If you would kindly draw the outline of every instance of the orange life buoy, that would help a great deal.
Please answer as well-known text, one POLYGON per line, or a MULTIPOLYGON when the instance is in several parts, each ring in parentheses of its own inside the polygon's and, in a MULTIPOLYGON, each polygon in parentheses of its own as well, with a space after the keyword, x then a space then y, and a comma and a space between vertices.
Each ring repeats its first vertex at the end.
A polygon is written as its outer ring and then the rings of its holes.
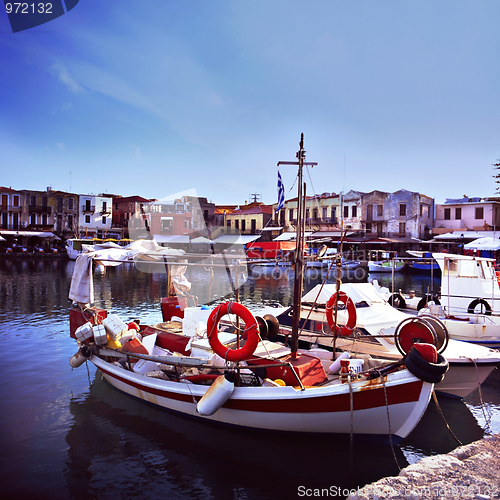
POLYGON ((335 323, 333 313, 337 296, 336 292, 328 299, 326 306, 326 316, 329 327, 334 333, 338 332, 345 337, 351 335, 356 324, 357 317, 355 305, 352 299, 344 292, 340 290, 338 300, 345 304, 348 314, 347 324, 339 328, 335 323))
POLYGON ((239 303, 235 302, 228 302, 221 304, 212 311, 207 322, 207 332, 210 345, 213 351, 222 358, 228 361, 241 361, 250 358, 257 347, 259 340, 259 329, 257 321, 253 314, 246 307, 239 303), (236 314, 245 324, 245 330, 247 337, 245 344, 240 349, 230 349, 223 345, 219 339, 218 334, 218 325, 221 318, 227 314, 236 314))

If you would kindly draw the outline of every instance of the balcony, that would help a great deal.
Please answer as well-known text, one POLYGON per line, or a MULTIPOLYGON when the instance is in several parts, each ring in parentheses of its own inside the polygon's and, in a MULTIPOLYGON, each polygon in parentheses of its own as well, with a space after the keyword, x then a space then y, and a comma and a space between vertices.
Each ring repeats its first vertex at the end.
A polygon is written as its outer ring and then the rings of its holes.
POLYGON ((95 211, 95 206, 87 205, 83 205, 82 208, 82 213, 94 213, 95 211))
POLYGON ((21 206, 5 205, 0 205, 0 212, 23 213, 22 212, 22 208, 21 206))
POLYGON ((42 213, 49 214, 49 216, 52 212, 52 207, 47 205, 29 205, 29 213, 42 213))

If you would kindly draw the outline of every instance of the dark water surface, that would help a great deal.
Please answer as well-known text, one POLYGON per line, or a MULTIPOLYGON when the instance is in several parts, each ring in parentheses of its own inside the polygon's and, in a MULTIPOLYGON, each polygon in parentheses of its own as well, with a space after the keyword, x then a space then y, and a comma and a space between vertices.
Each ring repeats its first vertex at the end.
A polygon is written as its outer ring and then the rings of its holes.
MULTIPOLYGON (((3 383, 0 401, 0 432, 2 447, 0 458, 1 498, 67 499, 161 498, 196 499, 288 499, 305 497, 308 490, 327 488, 330 497, 342 497, 343 491, 398 473, 398 465, 404 467, 426 455, 448 452, 457 446, 433 402, 415 431, 392 450, 388 445, 354 437, 354 453, 351 464, 349 436, 297 436, 215 427, 160 410, 122 394, 108 385, 90 363, 72 371, 68 360, 76 351, 76 342, 69 337, 68 292, 74 262, 60 259, 19 257, 0 261, 0 372, 3 383)), ((106 308, 126 319, 140 317, 144 323, 161 322, 160 299, 166 292, 166 275, 139 273, 132 265, 124 265, 94 277, 96 305, 106 308)), ((494 432, 500 432, 500 379, 496 373, 484 383, 481 394, 477 391, 465 400, 440 398, 441 409, 454 432, 464 444, 479 439, 488 432, 486 418, 494 432)), ((293 271, 275 273, 261 270, 250 276, 240 290, 243 303, 290 303, 293 285, 293 271)), ((188 277, 201 292, 219 298, 225 291, 209 281, 204 270, 190 271, 188 277)), ((431 285, 427 278, 401 275, 396 288, 426 291, 431 285)), ((310 269, 305 280, 305 292, 321 281, 323 273, 310 269)), ((359 274, 344 275, 344 281, 367 279, 359 274)), ((378 279, 387 286, 387 276, 378 279)))

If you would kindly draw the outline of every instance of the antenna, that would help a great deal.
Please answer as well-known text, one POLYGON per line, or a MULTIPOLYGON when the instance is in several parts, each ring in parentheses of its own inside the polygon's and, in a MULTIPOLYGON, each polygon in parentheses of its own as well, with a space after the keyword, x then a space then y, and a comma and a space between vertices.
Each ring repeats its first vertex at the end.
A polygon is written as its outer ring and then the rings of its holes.
POLYGON ((251 203, 256 203, 261 201, 261 197, 262 195, 258 193, 251 193, 248 198, 252 200, 251 203), (252 199, 253 197, 253 201, 252 199))

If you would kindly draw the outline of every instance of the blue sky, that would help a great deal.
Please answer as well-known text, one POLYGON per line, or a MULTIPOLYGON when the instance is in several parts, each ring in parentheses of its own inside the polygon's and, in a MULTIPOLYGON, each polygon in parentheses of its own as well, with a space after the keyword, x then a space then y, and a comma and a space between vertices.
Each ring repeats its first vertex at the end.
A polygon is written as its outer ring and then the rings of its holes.
MULTIPOLYGON (((308 193, 409 189, 435 197, 437 203, 463 196, 489 196, 495 193, 493 164, 500 156, 500 1, 496 0, 405 0, 318 0, 184 1, 148 0, 81 0, 73 10, 49 23, 13 34, 4 11, 0 17, 0 184, 15 189, 57 189, 86 194, 109 193, 159 198, 191 188, 216 203, 242 203, 257 192, 265 203, 276 202, 277 161, 293 160, 303 131, 308 160, 320 163, 306 177, 308 193)), ((294 167, 280 167, 288 198, 296 172, 294 167)))

